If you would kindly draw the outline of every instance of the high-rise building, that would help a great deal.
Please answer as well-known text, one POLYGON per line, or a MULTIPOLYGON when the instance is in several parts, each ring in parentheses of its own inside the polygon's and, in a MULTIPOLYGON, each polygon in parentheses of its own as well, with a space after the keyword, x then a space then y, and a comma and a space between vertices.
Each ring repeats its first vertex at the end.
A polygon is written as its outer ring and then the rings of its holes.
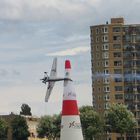
MULTIPOLYGON (((115 103, 122 103, 127 105, 128 109, 133 112, 138 122, 138 124, 136 128, 135 133, 130 139, 135 139, 140 140, 140 75, 139 77, 140 71, 140 24, 132 24, 128 25, 124 24, 124 18, 112 18, 110 23, 106 22, 106 24, 98 25, 90 27, 91 33, 91 51, 92 73, 92 85, 93 101, 93 105, 96 111, 100 113, 105 115, 105 114, 108 109, 110 104, 115 103)), ((114 134, 108 139, 117 140, 118 134, 114 134)))

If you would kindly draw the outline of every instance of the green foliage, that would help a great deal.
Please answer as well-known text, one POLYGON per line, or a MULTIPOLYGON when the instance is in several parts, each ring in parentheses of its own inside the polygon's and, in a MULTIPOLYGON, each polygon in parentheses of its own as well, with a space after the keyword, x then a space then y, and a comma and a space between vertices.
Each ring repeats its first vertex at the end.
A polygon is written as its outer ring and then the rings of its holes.
POLYGON ((131 132, 136 125, 136 121, 134 117, 133 113, 128 110, 127 110, 126 106, 125 106, 121 104, 115 104, 111 106, 108 112, 108 114, 106 118, 107 122, 107 126, 109 126, 110 131, 113 132, 120 133, 121 135, 128 132, 131 132))
MULTIPOLYGON (((92 106, 84 106, 80 108, 80 114, 82 126, 83 131, 85 139, 86 140, 93 140, 93 136, 95 138, 100 136, 103 131, 104 124, 99 115, 94 111, 92 106)), ((60 133, 61 117, 60 115, 55 115, 53 116, 45 116, 41 118, 37 128, 38 135, 40 138, 47 137, 49 139, 54 139, 60 137, 60 133)))
POLYGON ((11 123, 12 131, 13 140, 27 140, 30 134, 28 130, 28 127, 26 121, 23 117, 19 116, 16 116, 12 121, 11 123))
POLYGON ((27 115, 31 116, 32 115, 31 110, 31 108, 26 104, 22 104, 21 109, 20 115, 27 115))
POLYGON ((86 140, 93 140, 93 136, 94 138, 99 136, 103 131, 103 122, 98 114, 94 111, 92 106, 84 106, 80 108, 80 115, 82 127, 83 132, 85 139, 86 140))
POLYGON ((41 138, 45 137, 45 136, 49 139, 54 139, 60 136, 60 129, 61 119, 60 115, 55 115, 53 116, 43 116, 40 120, 39 124, 37 128, 38 136, 41 138))
POLYGON ((7 139, 7 135, 8 127, 6 123, 3 119, 0 119, 0 140, 6 140, 7 139))
POLYGON ((60 137, 60 133, 61 121, 61 115, 53 115, 53 118, 52 116, 54 126, 53 130, 53 134, 54 138, 60 137))

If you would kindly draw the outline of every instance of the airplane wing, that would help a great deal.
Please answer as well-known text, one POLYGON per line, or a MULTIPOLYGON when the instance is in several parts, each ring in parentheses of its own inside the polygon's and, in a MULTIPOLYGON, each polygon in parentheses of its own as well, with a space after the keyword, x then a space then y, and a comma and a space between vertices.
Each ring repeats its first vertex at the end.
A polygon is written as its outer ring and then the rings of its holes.
MULTIPOLYGON (((52 78, 56 78, 57 76, 57 58, 54 58, 51 71, 50 74, 50 78, 49 76, 50 80, 52 78)), ((48 85, 46 94, 45 98, 45 102, 49 102, 48 101, 49 98, 55 83, 55 81, 51 81, 47 83, 49 84, 48 85)))
POLYGON ((48 85, 46 94, 45 98, 45 102, 48 102, 50 95, 54 86, 55 82, 48 82, 48 85))
POLYGON ((56 78, 57 76, 57 58, 54 58, 52 66, 50 76, 50 80, 52 78, 56 78))

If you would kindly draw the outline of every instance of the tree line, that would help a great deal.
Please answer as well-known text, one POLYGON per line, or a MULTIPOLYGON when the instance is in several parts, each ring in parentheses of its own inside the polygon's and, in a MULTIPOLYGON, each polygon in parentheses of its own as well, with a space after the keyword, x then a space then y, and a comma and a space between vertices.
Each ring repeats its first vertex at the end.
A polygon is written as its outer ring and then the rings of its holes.
MULTIPOLYGON (((121 104, 113 104, 108 111, 105 116, 99 114, 94 110, 92 106, 84 106, 79 109, 80 113, 80 117, 81 121, 82 129, 84 137, 85 140, 93 140, 93 138, 98 139, 103 136, 106 136, 107 131, 108 132, 112 133, 110 132, 120 133, 123 140, 123 134, 128 133, 132 133, 134 128, 136 125, 136 121, 134 116, 133 113, 128 110, 127 107, 121 104)), ((51 139, 55 140, 55 139, 60 137, 60 131, 61 119, 60 114, 58 115, 48 116, 43 116, 40 120, 39 124, 37 128, 38 136, 42 138, 45 137, 46 137, 51 140, 51 139)))
MULTIPOLYGON (((105 136, 106 132, 110 132, 120 133, 123 138, 123 134, 127 133, 131 133, 136 125, 136 121, 134 116, 133 113, 128 110, 127 110, 126 106, 125 106, 121 104, 113 104, 108 111, 105 116, 101 115, 100 115, 94 110, 92 106, 84 106, 79 109, 82 128, 83 133, 84 137, 85 140, 93 140, 93 138, 97 139, 101 137, 101 136, 105 136)), ((60 114, 51 116, 48 115, 41 117, 38 125, 37 128, 38 137, 42 138, 46 137, 50 140, 55 140, 55 139, 60 137, 61 116, 60 114)), ((18 115, 11 121, 12 135, 14 140, 25 140, 29 137, 29 133, 27 124, 25 119, 18 115)), ((2 119, 0 119, 0 139, 2 140, 6 140, 7 136, 8 124, 2 119)), ((28 105, 23 107, 22 105, 22 110, 20 114, 24 115, 24 113, 27 115, 31 114, 31 108, 30 110, 28 105)))

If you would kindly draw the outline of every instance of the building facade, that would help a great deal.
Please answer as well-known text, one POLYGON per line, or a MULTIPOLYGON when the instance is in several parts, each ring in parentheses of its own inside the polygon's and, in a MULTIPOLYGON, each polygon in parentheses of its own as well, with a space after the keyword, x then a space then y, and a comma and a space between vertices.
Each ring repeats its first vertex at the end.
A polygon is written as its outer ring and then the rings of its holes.
MULTIPOLYGON (((93 105, 96 111, 100 113, 105 115, 108 109, 110 104, 115 103, 121 103, 127 105, 129 110, 133 112, 138 122, 138 124, 136 128, 133 136, 128 136, 128 139, 135 139, 140 140, 140 75, 139 77, 140 71, 140 24, 134 24, 128 25, 124 24, 124 18, 112 18, 110 23, 106 22, 106 24, 98 25, 90 27, 91 35, 90 33, 91 39, 91 53, 92 75, 92 85, 93 101, 93 105)), ((120 136, 116 134, 112 134, 108 139, 116 140, 120 136)))

